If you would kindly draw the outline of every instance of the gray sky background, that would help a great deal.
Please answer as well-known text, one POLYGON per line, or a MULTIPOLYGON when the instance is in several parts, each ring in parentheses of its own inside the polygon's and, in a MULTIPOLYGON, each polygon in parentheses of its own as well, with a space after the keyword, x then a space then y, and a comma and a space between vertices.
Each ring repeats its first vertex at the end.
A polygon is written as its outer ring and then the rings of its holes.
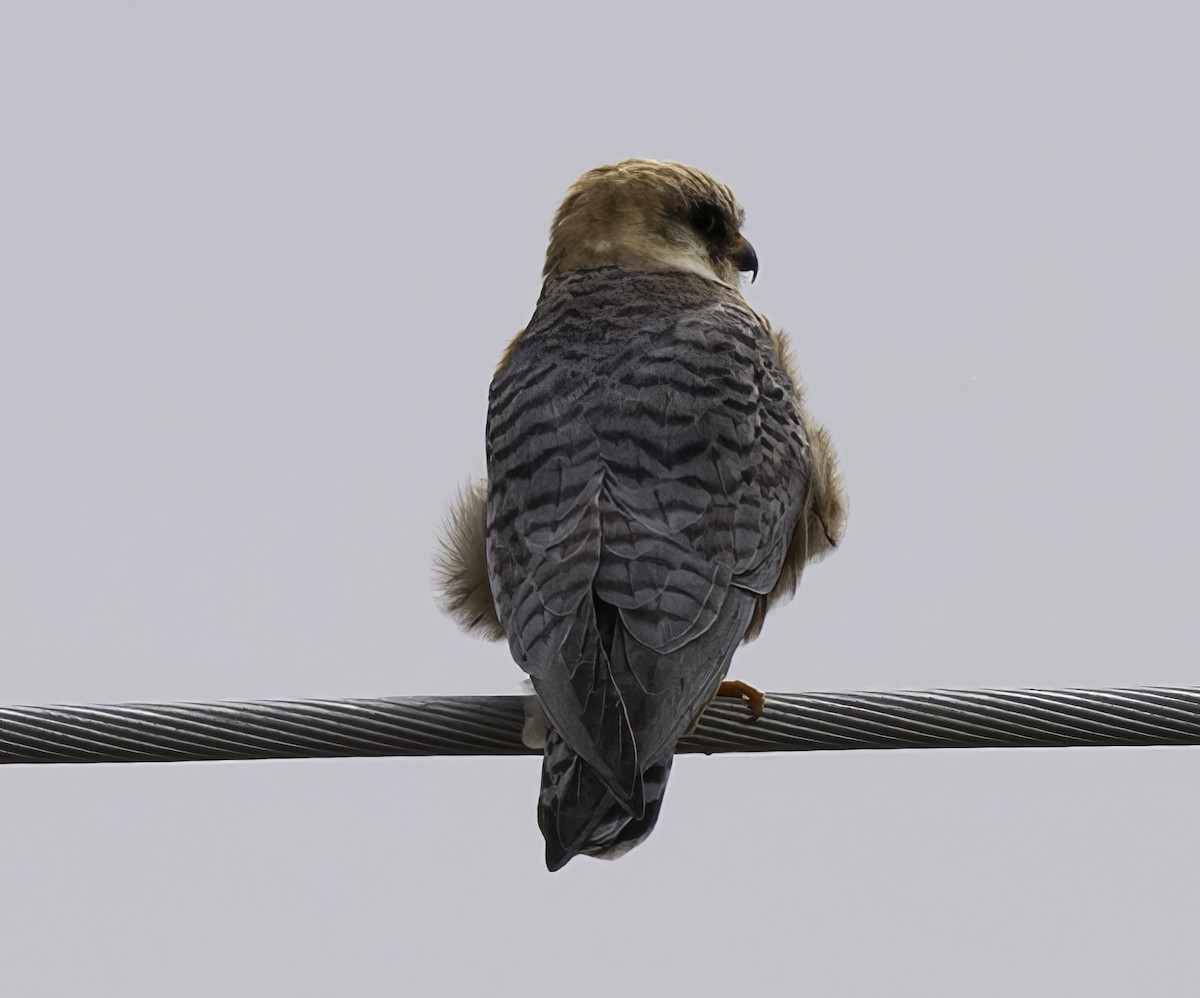
MULTIPOLYGON (((549 218, 566 188, 585 168, 633 155, 682 160, 727 181, 743 202, 763 270, 748 299, 792 332, 815 411, 839 444, 852 503, 847 540, 734 663, 733 675, 774 690, 1197 683, 1200 417, 1200 15, 1191 3, 627 4, 5 4, 0 54, 0 704, 516 692, 520 674, 503 647, 466 639, 432 605, 429 567, 434 531, 459 480, 481 469, 486 390, 499 351, 533 311, 549 218)), ((581 994, 766 993, 959 995, 1164 993, 1194 979, 1200 750, 1150 749, 829 754, 681 759, 654 837, 615 865, 578 860, 553 878, 542 869, 535 759, 334 761, 0 770, 0 990, 12 995, 581 994)))

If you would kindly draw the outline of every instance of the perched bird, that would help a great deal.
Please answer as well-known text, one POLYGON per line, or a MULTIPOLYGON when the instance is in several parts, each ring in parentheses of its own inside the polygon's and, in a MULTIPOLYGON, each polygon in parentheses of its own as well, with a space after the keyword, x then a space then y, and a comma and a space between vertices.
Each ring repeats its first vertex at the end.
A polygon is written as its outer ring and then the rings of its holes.
POLYGON ((553 220, 540 299, 528 326, 507 346, 491 384, 486 436, 488 480, 467 486, 449 517, 439 560, 440 603, 466 630, 508 641, 512 655, 529 677, 548 720, 538 811, 550 871, 579 855, 616 857, 643 840, 656 823, 677 743, 718 691, 738 643, 757 635, 769 607, 793 593, 803 567, 836 545, 844 528, 845 504, 830 438, 808 414, 785 338, 749 307, 740 292, 740 272, 758 273, 756 253, 741 232, 744 212, 728 188, 698 170, 677 164, 634 159, 588 171, 571 188, 553 220))

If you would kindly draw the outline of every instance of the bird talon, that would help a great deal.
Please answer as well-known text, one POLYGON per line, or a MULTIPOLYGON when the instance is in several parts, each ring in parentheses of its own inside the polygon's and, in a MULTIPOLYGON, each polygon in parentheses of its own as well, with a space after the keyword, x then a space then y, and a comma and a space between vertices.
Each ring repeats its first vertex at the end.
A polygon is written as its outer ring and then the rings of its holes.
POLYGON ((762 692, 744 681, 724 681, 720 684, 716 696, 721 697, 737 698, 746 700, 750 716, 745 719, 745 723, 755 723, 762 714, 765 708, 765 697, 762 692))

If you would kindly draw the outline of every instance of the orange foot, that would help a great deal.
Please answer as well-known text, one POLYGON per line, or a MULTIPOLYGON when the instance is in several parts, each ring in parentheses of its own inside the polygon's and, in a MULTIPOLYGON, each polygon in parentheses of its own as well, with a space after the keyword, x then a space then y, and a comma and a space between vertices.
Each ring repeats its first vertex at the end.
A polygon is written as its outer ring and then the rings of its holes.
POLYGON ((765 695, 757 689, 742 681, 721 681, 716 696, 721 697, 734 697, 743 699, 747 701, 750 715, 748 722, 756 721, 763 713, 765 704, 765 695))

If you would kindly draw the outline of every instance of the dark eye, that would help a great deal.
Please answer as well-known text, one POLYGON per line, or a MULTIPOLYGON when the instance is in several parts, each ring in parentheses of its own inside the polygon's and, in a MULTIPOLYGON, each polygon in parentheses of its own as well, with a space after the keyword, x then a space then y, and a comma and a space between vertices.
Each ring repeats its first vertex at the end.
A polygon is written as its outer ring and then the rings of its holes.
POLYGON ((696 230, 706 236, 716 235, 721 227, 721 217, 719 211, 711 205, 702 205, 693 210, 692 223, 696 230))

